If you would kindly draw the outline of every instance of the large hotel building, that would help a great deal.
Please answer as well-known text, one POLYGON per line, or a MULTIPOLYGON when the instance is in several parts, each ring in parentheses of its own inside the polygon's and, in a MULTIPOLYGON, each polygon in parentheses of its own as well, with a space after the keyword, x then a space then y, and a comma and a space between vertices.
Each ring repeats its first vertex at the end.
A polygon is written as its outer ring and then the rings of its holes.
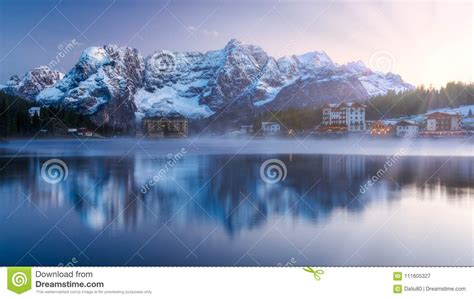
POLYGON ((322 129, 328 131, 348 131, 353 132, 364 131, 366 130, 365 117, 365 110, 366 106, 364 104, 356 102, 345 102, 338 104, 325 104, 322 109, 322 129))

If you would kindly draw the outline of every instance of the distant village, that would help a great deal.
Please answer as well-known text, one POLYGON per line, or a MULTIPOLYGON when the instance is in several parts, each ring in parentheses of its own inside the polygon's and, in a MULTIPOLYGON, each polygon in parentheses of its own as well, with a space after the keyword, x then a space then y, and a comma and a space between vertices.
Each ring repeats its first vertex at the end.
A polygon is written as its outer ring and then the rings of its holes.
MULTIPOLYGON (((299 131, 288 127, 277 121, 262 121, 258 127, 251 124, 242 125, 234 131, 225 135, 234 136, 258 136, 262 137, 269 136, 288 136, 303 135, 326 136, 338 136, 352 134, 365 134, 377 137, 387 137, 391 136, 412 138, 419 137, 442 137, 465 136, 474 134, 474 122, 464 122, 461 113, 445 111, 436 111, 419 116, 412 119, 386 120, 366 120, 366 104, 358 102, 345 102, 337 104, 326 104, 321 108, 322 122, 317 126, 309 130, 299 131)), ((188 136, 189 120, 179 114, 172 114, 165 116, 146 117, 142 121, 142 128, 137 132, 137 136, 151 138, 176 138, 188 136)), ((99 137, 91 128, 70 128, 60 121, 56 122, 52 121, 54 125, 48 129, 43 129, 39 133, 43 135, 70 135, 88 137, 99 137)), ((30 118, 40 117, 40 107, 31 107, 28 111, 30 118)), ((472 110, 469 117, 473 119, 472 110)))
MULTIPOLYGON (((421 137, 442 137, 465 136, 474 134, 474 121, 467 122, 463 122, 461 114, 452 112, 435 112, 429 113, 421 117, 416 117, 415 120, 406 119, 394 120, 366 120, 366 105, 359 102, 345 102, 338 104, 325 104, 322 108, 322 123, 309 132, 299 132, 291 128, 287 128, 277 121, 267 122, 262 122, 260 130, 255 131, 253 125, 242 125, 237 135, 264 135, 262 136, 295 135, 302 134, 309 135, 332 136, 354 134, 367 134, 376 137, 391 137, 389 136, 410 138, 421 137)), ((469 119, 474 120, 472 113, 469 119)))
POLYGON ((419 119, 419 121, 403 119, 399 120, 383 120, 371 121, 365 119, 365 113, 366 105, 362 103, 352 102, 344 102, 340 104, 327 104, 322 108, 323 119, 322 124, 315 129, 318 134, 336 134, 363 133, 378 136, 416 137, 420 136, 429 137, 458 136, 470 135, 472 128, 468 126, 463 126, 461 114, 457 113, 443 112, 435 112, 429 113, 419 119))

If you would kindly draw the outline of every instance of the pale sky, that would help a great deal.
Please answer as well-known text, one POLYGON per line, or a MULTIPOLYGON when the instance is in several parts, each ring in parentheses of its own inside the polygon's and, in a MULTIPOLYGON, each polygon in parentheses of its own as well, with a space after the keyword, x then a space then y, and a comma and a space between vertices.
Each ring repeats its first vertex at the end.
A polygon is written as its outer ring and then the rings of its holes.
POLYGON ((63 0, 0 0, 0 81, 4 82, 13 74, 23 75, 27 70, 40 65, 46 65, 55 58, 62 46, 75 38, 79 43, 56 66, 64 73, 74 65, 83 49, 89 46, 109 44, 126 45, 138 48, 144 56, 156 50, 204 51, 222 48, 232 38, 258 45, 274 57, 293 54, 301 54, 312 50, 324 51, 338 64, 361 59, 370 67, 400 74, 404 80, 415 85, 428 85, 441 86, 450 81, 473 82, 473 5, 470 1, 333 1, 209 0, 199 1, 171 0, 87 0, 83 1, 63 0))

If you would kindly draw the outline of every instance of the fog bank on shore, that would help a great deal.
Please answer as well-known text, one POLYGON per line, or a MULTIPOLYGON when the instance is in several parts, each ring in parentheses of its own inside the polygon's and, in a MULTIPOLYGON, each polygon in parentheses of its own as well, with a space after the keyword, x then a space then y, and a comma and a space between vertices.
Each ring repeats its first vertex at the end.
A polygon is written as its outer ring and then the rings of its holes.
POLYGON ((360 155, 387 155, 414 156, 469 156, 474 157, 474 141, 472 137, 464 138, 420 139, 375 138, 365 135, 331 139, 299 138, 283 139, 273 138, 227 138, 215 137, 176 139, 121 138, 117 139, 49 139, 25 140, 12 140, 0 142, 0 155, 5 157, 12 156, 27 156, 31 155, 54 156, 77 156, 138 155, 143 154, 153 156, 179 152, 183 149, 189 154, 197 155, 222 154, 236 155, 243 154, 311 154, 360 155))

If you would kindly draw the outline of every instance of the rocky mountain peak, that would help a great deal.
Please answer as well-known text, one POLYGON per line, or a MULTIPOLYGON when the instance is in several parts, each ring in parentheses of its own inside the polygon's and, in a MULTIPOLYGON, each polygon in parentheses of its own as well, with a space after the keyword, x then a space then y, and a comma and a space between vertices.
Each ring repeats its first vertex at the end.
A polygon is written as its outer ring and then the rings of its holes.
POLYGON ((48 66, 40 66, 29 71, 21 78, 16 75, 12 76, 6 84, 2 89, 3 89, 11 94, 13 94, 29 100, 34 100, 40 91, 48 87, 53 85, 57 82, 62 79, 64 75, 60 72, 51 70, 48 66))
POLYGON ((243 43, 237 39, 235 38, 231 38, 224 48, 226 50, 237 48, 241 47, 243 43))
POLYGON ((319 52, 317 51, 313 51, 298 56, 296 57, 301 67, 312 68, 332 67, 336 66, 335 65, 329 56, 323 51, 319 52))
POLYGON ((374 72, 369 68, 367 67, 363 61, 359 60, 357 61, 355 61, 347 63, 346 66, 348 71, 353 73, 356 74, 370 74, 374 72))

